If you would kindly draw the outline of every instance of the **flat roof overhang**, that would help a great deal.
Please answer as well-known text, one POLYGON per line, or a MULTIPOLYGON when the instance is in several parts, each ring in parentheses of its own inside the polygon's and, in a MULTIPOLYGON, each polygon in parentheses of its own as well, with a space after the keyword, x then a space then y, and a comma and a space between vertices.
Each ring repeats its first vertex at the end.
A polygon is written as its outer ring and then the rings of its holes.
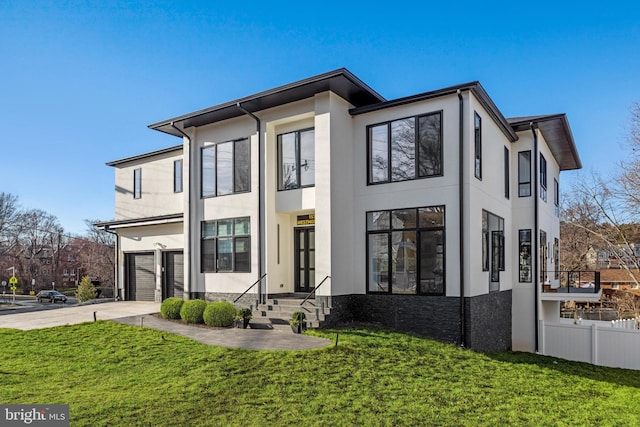
POLYGON ((544 115, 513 118, 507 119, 510 124, 516 132, 526 131, 531 129, 532 124, 540 130, 561 170, 572 170, 581 169, 582 165, 568 121, 566 114, 555 114, 551 115, 544 115))
POLYGON ((160 225, 183 222, 183 213, 175 214, 151 217, 109 221, 93 223, 94 226, 105 230, 111 230, 123 228, 128 228, 141 226, 160 225))
POLYGON ((229 119, 242 116, 246 114, 238 105, 252 113, 312 97, 316 94, 328 91, 334 92, 356 107, 379 103, 386 100, 345 68, 341 68, 330 72, 299 81, 205 109, 149 125, 150 129, 156 130, 179 137, 183 136, 179 131, 173 128, 172 124, 182 129, 207 125, 229 119))

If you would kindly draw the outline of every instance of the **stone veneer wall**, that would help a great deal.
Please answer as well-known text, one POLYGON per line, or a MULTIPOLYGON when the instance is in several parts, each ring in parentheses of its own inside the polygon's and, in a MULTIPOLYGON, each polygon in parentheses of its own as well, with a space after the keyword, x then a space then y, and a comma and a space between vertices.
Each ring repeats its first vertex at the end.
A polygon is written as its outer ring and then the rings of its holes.
MULTIPOLYGON (((317 301, 322 301, 326 306, 331 306, 331 316, 323 326, 331 327, 341 322, 368 322, 401 331, 409 332, 460 345, 460 311, 459 298, 439 296, 371 295, 353 295, 326 297, 318 297, 317 301)), ((479 351, 507 351, 511 349, 511 291, 504 291, 465 299, 466 322, 465 329, 466 347, 479 351)))

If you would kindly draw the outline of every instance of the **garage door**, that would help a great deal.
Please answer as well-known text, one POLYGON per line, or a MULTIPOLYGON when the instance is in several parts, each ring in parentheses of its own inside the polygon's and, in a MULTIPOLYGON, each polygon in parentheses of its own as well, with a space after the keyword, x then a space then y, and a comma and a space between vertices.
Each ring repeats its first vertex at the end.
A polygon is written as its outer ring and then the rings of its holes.
POLYGON ((144 301, 155 301, 155 282, 154 253, 139 253, 131 254, 126 254, 126 275, 127 279, 125 296, 127 300, 144 301))

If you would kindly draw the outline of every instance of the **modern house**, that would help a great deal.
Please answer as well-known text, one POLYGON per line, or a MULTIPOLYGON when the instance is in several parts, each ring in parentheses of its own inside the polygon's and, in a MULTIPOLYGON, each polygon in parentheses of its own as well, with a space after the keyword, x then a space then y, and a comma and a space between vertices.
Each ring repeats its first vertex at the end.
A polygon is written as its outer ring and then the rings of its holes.
POLYGON ((506 119, 478 81, 388 101, 346 69, 337 70, 153 124, 148 127, 181 139, 177 146, 108 163, 115 168, 115 220, 98 225, 117 233, 117 284, 122 299, 159 301, 169 296, 232 300, 249 306, 275 296, 309 295, 318 306, 331 307, 331 319, 368 321, 457 343, 479 350, 538 350, 538 321, 559 318, 561 298, 572 299, 572 292, 557 292, 567 284, 559 270, 559 172, 582 167, 566 116, 559 114, 506 119))

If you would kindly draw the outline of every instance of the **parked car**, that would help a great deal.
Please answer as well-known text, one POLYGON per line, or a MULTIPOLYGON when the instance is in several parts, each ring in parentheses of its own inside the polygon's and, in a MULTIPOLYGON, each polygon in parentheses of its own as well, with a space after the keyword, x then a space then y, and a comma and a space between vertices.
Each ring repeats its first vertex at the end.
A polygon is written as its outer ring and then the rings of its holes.
POLYGON ((57 291, 51 290, 44 290, 37 293, 36 297, 38 302, 48 301, 52 303, 59 301, 66 303, 67 297, 63 294, 57 291))

